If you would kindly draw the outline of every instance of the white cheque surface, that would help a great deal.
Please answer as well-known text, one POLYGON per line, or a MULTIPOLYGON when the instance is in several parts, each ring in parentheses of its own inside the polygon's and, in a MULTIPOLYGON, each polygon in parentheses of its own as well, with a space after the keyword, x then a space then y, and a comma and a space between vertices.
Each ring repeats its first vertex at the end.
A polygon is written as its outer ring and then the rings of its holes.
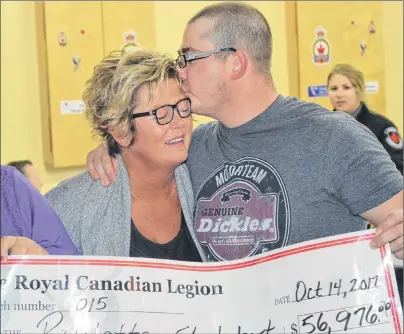
POLYGON ((34 333, 175 333, 181 334, 270 333, 402 333, 402 314, 392 262, 392 258, 388 247, 372 251, 368 245, 373 232, 362 232, 343 235, 304 243, 250 258, 246 260, 208 264, 110 257, 11 257, 1 268, 1 334, 34 333))

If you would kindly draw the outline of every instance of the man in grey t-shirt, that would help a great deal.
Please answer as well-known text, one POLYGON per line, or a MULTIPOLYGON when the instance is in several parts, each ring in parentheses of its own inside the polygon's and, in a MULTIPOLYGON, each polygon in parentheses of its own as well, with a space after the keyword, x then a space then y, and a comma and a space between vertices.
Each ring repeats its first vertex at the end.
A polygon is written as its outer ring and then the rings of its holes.
POLYGON ((319 106, 292 98, 278 96, 268 109, 242 126, 230 128, 216 122, 197 128, 194 133, 187 163, 191 176, 196 199, 195 222, 196 233, 210 260, 218 261, 242 258, 302 241, 366 229, 363 213, 381 204, 402 191, 402 177, 382 146, 376 142, 373 134, 348 115, 337 112, 330 112, 319 106))
MULTIPOLYGON (((381 233, 372 241, 376 247, 389 242, 396 256, 403 259, 403 204, 402 177, 383 148, 372 133, 348 115, 328 111, 317 105, 281 96, 276 92, 270 70, 272 47, 272 38, 268 24, 260 12, 247 4, 226 2, 206 7, 188 22, 177 61, 179 74, 185 94, 191 98, 193 113, 214 117, 217 121, 197 128, 193 134, 188 161, 196 203, 195 230, 209 261, 219 261, 243 258, 302 241, 365 229, 365 220, 376 225, 381 233)), ((95 172, 94 163, 101 171, 100 156, 108 154, 101 148, 89 155, 89 169, 94 178, 100 177, 107 183, 106 175, 95 172)))

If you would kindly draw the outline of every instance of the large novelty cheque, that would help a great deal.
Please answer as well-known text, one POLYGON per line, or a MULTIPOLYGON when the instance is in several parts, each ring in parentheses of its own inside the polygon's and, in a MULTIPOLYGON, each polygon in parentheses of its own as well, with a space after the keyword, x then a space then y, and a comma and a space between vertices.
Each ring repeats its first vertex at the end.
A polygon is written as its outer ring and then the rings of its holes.
POLYGON ((191 334, 258 333, 262 334, 277 333, 402 333, 402 311, 399 300, 389 246, 376 250, 370 249, 369 244, 373 232, 361 232, 307 242, 243 260, 223 263, 193 263, 125 258, 95 257, 11 257, 1 268, 1 334, 32 333, 164 333, 191 334))

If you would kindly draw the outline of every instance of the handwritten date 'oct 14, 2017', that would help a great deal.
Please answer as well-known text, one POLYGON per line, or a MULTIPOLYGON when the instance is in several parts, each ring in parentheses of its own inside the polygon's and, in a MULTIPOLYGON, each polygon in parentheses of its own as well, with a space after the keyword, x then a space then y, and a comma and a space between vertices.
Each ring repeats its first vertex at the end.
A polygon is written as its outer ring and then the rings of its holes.
POLYGON ((327 284, 323 285, 319 280, 314 287, 308 287, 306 283, 302 281, 298 281, 296 284, 295 297, 295 302, 300 302, 317 298, 335 296, 341 296, 344 298, 350 293, 378 288, 379 279, 378 275, 371 277, 366 277, 362 279, 353 278, 347 283, 340 279, 336 281, 332 281, 327 284))
POLYGON ((380 287, 378 284, 380 279, 377 275, 372 277, 368 277, 361 279, 353 278, 347 283, 341 279, 325 283, 318 281, 312 286, 301 280, 297 281, 294 294, 294 299, 289 295, 281 296, 274 299, 274 306, 295 302, 301 303, 305 301, 323 297, 340 296, 344 298, 350 293, 358 291, 368 290, 380 287))

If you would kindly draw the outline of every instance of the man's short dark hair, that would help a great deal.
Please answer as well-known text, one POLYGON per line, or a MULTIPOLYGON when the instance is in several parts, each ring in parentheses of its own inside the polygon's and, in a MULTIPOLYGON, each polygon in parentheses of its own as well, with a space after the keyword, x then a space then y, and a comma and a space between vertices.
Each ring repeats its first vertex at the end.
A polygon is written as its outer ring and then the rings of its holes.
MULTIPOLYGON (((202 18, 207 18, 214 21, 213 27, 206 34, 209 40, 214 44, 215 48, 231 47, 237 49, 242 48, 247 52, 256 66, 258 73, 271 80, 270 66, 271 68, 272 46, 272 34, 268 22, 262 13, 257 9, 249 4, 237 2, 222 2, 204 8, 196 14, 189 20, 188 24, 191 24, 202 18)), ((225 57, 227 53, 220 53, 217 57, 225 57)))

